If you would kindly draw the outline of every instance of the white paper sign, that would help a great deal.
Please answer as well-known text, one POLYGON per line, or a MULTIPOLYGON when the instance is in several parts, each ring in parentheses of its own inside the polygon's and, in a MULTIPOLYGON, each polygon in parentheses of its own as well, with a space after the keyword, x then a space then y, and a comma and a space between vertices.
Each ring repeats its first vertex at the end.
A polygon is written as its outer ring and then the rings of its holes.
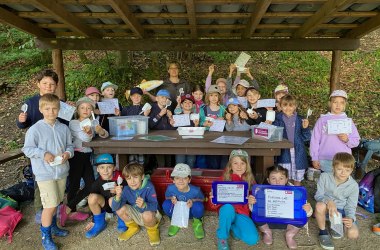
POLYGON ((265 189, 265 216, 268 217, 279 218, 283 218, 294 219, 294 192, 290 190, 281 190, 265 189))
POLYGON ((237 59, 236 58, 235 65, 240 68, 244 68, 246 64, 249 60, 251 57, 250 55, 244 52, 241 52, 241 53, 237 59))
POLYGON ((60 102, 60 109, 58 115, 59 118, 69 121, 71 120, 76 109, 75 107, 65 103, 61 101, 60 102))
POLYGON ((199 120, 199 114, 195 113, 191 113, 190 116, 190 120, 194 121, 195 120, 199 120))
POLYGON ((179 115, 173 115, 173 117, 175 124, 174 122, 174 127, 177 127, 190 126, 190 115, 188 114, 183 114, 179 115))
POLYGON ((351 134, 352 132, 352 120, 349 118, 345 118, 347 119, 336 119, 328 120, 327 123, 328 134, 351 134))
POLYGON ((274 99, 259 99, 257 102, 257 108, 266 107, 275 107, 276 100, 274 99))
POLYGON ((182 228, 186 228, 188 227, 189 215, 189 210, 190 210, 187 205, 187 202, 183 201, 177 201, 175 205, 174 206, 171 222, 171 225, 177 226, 182 228))
POLYGON ((114 107, 117 109, 119 109, 119 103, 117 98, 105 98, 107 99, 102 99, 102 102, 109 102, 113 103, 114 107))
POLYGON ((115 107, 113 102, 99 102, 97 103, 99 108, 100 114, 115 114, 115 107))
POLYGON ((217 187, 217 198, 218 202, 244 202, 244 185, 240 184, 233 184, 235 185, 229 184, 218 184, 217 187))
POLYGON ((106 182, 108 183, 104 183, 102 186, 104 190, 113 190, 111 189, 115 188, 116 183, 114 182, 106 182))
POLYGON ((224 129, 226 122, 225 120, 216 119, 213 121, 213 125, 210 127, 209 131, 223 132, 224 130, 224 129))

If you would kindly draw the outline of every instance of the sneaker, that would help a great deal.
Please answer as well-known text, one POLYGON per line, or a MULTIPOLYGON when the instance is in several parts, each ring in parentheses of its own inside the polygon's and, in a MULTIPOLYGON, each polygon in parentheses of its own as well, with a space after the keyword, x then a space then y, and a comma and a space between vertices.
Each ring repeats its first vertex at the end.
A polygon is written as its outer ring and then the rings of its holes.
POLYGON ((330 235, 319 235, 319 242, 321 246, 323 249, 334 250, 334 246, 330 235))
POLYGON ((35 217, 35 223, 37 224, 41 224, 41 222, 42 210, 38 210, 40 211, 36 212, 35 217))
POLYGON ((330 233, 332 238, 335 239, 340 239, 344 236, 340 234, 331 228, 330 229, 330 233))
POLYGON ((171 236, 175 236, 178 232, 180 229, 178 226, 170 225, 168 231, 168 235, 171 236))
POLYGON ((218 250, 229 250, 229 247, 227 239, 219 239, 218 238, 217 243, 218 250))

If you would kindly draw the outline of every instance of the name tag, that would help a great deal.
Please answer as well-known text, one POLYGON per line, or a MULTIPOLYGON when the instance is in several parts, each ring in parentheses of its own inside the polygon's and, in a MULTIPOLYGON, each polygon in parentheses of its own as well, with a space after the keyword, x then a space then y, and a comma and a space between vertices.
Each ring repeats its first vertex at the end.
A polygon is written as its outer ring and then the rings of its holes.
POLYGON ((102 186, 104 190, 110 190, 114 188, 116 184, 115 182, 109 182, 102 185, 102 186))

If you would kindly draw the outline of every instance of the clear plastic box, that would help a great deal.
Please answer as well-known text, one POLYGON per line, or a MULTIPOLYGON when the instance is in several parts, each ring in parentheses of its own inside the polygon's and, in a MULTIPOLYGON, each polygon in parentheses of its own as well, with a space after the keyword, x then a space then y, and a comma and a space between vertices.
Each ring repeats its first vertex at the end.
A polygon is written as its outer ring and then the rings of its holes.
POLYGON ((273 126, 273 128, 260 128, 259 125, 253 125, 252 128, 252 138, 257 139, 266 140, 270 142, 278 141, 282 141, 283 139, 283 127, 273 126))
POLYGON ((204 135, 205 129, 205 127, 178 127, 177 130, 179 134, 179 135, 184 136, 189 136, 193 135, 196 136, 200 136, 204 135))
POLYGON ((114 117, 108 117, 109 121, 110 135, 113 136, 119 137, 124 136, 128 136, 141 135, 148 134, 148 123, 149 117, 143 116, 116 116, 114 117))

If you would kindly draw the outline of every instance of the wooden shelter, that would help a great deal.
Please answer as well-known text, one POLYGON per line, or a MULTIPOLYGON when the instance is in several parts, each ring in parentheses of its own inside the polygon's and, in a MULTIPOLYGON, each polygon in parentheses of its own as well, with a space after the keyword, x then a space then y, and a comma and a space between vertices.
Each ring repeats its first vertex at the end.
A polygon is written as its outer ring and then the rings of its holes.
POLYGON ((53 64, 60 77, 60 88, 57 93, 62 97, 64 93, 64 82, 62 50, 111 50, 166 51, 283 51, 287 50, 306 51, 333 51, 330 90, 338 88, 341 51, 358 49, 360 37, 380 27, 380 0, 229 0, 58 0, 0 0, 0 21, 36 36, 39 48, 53 48, 53 64))

